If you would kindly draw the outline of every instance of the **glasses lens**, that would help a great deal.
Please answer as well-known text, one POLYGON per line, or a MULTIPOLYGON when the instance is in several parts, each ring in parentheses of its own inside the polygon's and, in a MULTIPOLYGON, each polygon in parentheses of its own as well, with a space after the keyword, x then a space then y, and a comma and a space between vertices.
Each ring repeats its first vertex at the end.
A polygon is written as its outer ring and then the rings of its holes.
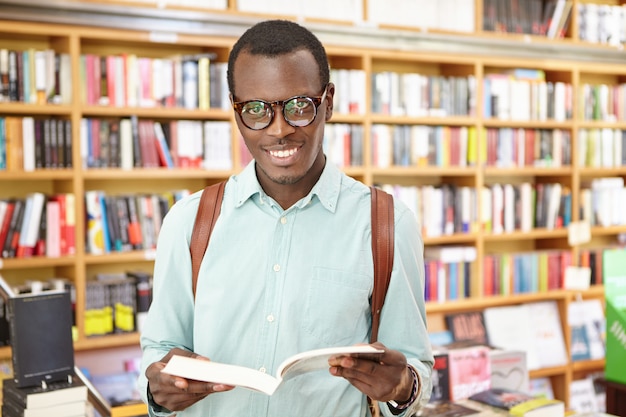
POLYGON ((272 109, 270 104, 260 101, 253 101, 245 103, 241 110, 241 118, 245 125, 251 129, 257 130, 262 129, 268 126, 272 119, 272 109))
POLYGON ((308 125, 315 119, 316 113, 316 108, 313 100, 307 97, 296 97, 284 103, 283 114, 286 120, 292 125, 298 127, 303 127, 308 125))

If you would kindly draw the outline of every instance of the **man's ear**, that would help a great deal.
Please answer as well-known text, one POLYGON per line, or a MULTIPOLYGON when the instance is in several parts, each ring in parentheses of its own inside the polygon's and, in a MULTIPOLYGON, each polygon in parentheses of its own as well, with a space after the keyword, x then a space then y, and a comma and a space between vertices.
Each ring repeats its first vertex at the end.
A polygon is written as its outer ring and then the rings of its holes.
POLYGON ((325 120, 328 121, 332 118, 333 111, 334 105, 333 99, 334 97, 335 87, 333 83, 329 83, 327 87, 326 102, 325 120))

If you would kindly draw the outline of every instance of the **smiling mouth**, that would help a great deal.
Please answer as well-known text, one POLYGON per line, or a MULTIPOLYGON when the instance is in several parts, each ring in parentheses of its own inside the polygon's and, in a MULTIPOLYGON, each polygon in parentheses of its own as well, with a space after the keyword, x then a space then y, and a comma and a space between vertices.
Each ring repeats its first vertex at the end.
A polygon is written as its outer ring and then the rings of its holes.
POLYGON ((269 150, 268 152, 272 157, 279 158, 287 158, 292 156, 296 153, 298 152, 299 148, 291 148, 293 149, 283 150, 269 150))

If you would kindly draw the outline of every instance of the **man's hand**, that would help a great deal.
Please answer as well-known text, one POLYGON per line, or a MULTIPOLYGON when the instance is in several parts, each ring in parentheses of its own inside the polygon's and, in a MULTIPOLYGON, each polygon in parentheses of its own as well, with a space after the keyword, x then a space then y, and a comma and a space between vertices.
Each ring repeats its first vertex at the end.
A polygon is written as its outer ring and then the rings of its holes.
POLYGON ((163 373, 161 371, 169 361, 173 355, 187 356, 192 358, 207 359, 192 352, 177 348, 174 348, 158 362, 154 362, 147 368, 145 373, 148 381, 148 388, 152 396, 154 402, 158 405, 171 411, 181 411, 194 404, 208 395, 217 392, 231 391, 234 387, 222 384, 216 384, 182 378, 163 373))
POLYGON ((406 357, 399 351, 387 349, 382 343, 376 342, 371 346, 384 350, 384 354, 374 357, 367 357, 367 355, 337 356, 329 360, 330 374, 345 378, 355 387, 374 400, 383 402, 394 401, 398 403, 407 402, 410 398, 413 385, 413 376, 407 365, 406 357))

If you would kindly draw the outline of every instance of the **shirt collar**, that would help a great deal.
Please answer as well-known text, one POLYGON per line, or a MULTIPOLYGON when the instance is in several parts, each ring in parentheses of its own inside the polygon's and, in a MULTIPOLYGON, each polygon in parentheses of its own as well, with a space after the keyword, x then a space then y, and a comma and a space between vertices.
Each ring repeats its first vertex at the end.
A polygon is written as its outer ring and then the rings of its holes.
MULTIPOLYGON (((330 212, 335 212, 340 191, 342 175, 340 169, 333 164, 327 161, 323 171, 318 181, 314 186, 310 193, 298 202, 296 204, 297 207, 302 208, 309 204, 315 195, 322 205, 330 212)), ((254 160, 246 166, 242 172, 233 178, 237 183, 237 198, 236 207, 239 207, 256 194, 259 194, 262 198, 266 198, 266 194, 262 189, 256 176, 255 167, 255 162, 254 160)))

